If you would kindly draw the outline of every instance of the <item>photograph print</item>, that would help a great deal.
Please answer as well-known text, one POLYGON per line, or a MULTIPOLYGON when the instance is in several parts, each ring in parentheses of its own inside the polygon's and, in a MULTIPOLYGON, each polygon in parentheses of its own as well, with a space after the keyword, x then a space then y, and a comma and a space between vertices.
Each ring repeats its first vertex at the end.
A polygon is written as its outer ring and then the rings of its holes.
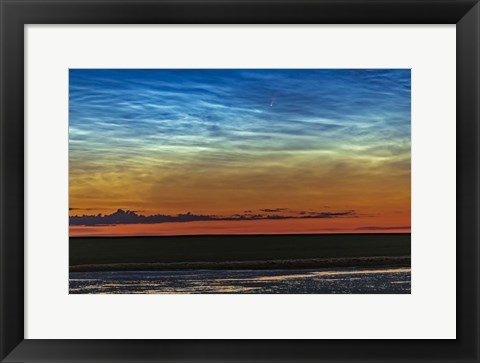
POLYGON ((69 69, 69 294, 411 294, 411 69, 69 69))

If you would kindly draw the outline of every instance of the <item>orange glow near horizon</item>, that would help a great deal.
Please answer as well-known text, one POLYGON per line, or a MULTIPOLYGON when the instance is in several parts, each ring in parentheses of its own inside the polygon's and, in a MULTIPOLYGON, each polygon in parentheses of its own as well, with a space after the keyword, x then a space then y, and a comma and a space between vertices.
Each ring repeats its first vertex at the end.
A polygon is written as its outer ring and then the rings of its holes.
POLYGON ((107 226, 70 226, 70 237, 117 236, 152 236, 185 235, 204 235, 227 234, 307 234, 350 233, 410 233, 410 229, 407 224, 404 228, 390 229, 357 229, 350 224, 338 220, 334 221, 314 220, 265 220, 261 221, 219 221, 197 222, 171 223, 147 224, 127 224, 107 226))

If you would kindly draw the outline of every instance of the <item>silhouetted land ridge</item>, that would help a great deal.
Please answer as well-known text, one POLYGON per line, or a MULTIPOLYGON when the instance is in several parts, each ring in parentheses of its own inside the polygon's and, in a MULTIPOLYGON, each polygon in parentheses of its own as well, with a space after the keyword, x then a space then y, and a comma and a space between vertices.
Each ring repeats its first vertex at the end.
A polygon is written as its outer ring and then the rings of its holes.
POLYGON ((127 270, 215 269, 251 269, 304 268, 375 266, 410 266, 411 242, 411 234, 328 234, 306 235, 215 235, 140 237, 70 237, 70 271, 127 270))

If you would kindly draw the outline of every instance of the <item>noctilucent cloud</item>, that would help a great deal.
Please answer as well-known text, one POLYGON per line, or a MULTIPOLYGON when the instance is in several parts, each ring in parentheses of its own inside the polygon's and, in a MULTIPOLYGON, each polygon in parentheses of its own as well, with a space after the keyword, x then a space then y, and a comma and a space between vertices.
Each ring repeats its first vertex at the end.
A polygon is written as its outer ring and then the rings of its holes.
POLYGON ((70 69, 69 139, 71 235, 153 235, 170 234, 404 232, 410 230, 410 70, 404 69, 219 69, 215 70, 91 69, 70 69))

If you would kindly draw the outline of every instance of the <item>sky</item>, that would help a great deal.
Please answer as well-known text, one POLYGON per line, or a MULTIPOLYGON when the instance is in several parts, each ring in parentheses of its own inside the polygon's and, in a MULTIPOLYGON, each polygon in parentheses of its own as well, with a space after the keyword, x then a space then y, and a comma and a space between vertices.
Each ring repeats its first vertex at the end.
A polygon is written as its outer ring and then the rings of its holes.
POLYGON ((337 233, 410 232, 411 85, 409 69, 159 69, 70 69, 69 74, 69 207, 71 236, 223 234, 337 233))

